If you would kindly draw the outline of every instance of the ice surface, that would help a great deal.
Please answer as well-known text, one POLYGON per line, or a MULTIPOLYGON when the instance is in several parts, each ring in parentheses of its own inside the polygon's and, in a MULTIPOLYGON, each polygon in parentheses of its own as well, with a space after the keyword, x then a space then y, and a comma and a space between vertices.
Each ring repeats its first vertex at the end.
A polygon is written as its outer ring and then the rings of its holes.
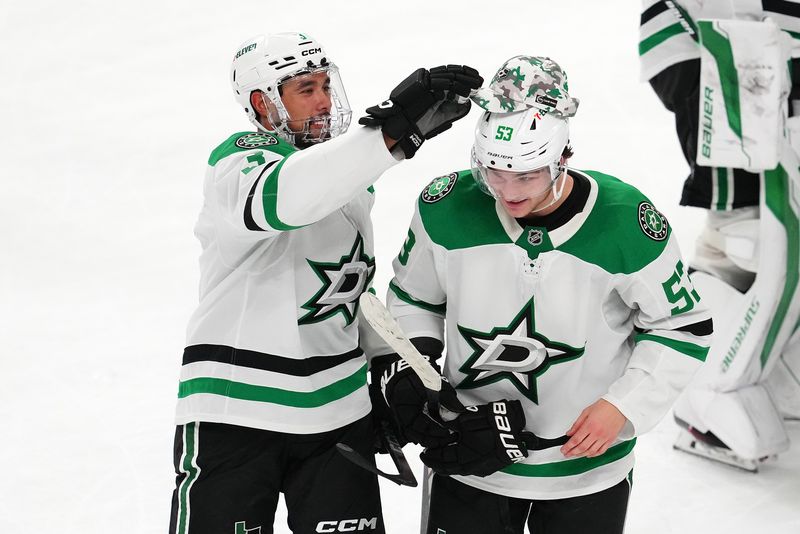
MULTIPOLYGON (((638 185, 669 218, 687 253, 696 234, 701 213, 676 206, 685 167, 669 116, 646 84, 638 83, 638 3, 621 1, 491 2, 322 2, 207 1, 73 2, 33 0, 6 4, 0 16, 0 122, 2 133, 0 233, 5 249, 0 265, 0 422, 0 533, 20 532, 34 526, 40 532, 99 534, 108 532, 161 533, 166 530, 172 484, 173 413, 185 324, 197 298, 199 246, 191 233, 201 202, 203 172, 209 151, 229 134, 251 128, 232 98, 227 81, 230 60, 238 44, 254 33, 299 30, 318 37, 340 68, 355 113, 383 99, 394 85, 417 67, 467 62, 489 77, 505 58, 522 53, 552 56, 569 72, 571 92, 582 101, 572 127, 575 167, 602 170, 638 185)), ((800 426, 790 425, 794 448, 756 476, 673 452, 674 424, 668 420, 640 440, 627 531, 633 533, 800 533, 800 426)), ((415 195, 432 177, 467 167, 475 114, 424 146, 416 158, 389 171, 378 183, 374 219, 378 237, 376 286, 381 294, 389 283, 390 261, 403 243, 415 195)), ((384 485, 389 533, 416 532, 418 522, 418 491, 384 485)), ((280 514, 276 532, 287 532, 280 514)))

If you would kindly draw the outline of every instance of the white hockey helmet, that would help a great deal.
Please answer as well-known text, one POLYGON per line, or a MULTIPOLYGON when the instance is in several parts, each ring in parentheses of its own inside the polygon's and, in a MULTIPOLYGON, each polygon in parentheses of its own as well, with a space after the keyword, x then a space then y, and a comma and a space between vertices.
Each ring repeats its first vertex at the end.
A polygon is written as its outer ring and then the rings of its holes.
POLYGON ((288 32, 254 37, 241 44, 234 56, 231 69, 231 82, 236 100, 244 108, 250 121, 261 131, 270 131, 292 144, 299 145, 321 142, 340 135, 348 129, 352 114, 337 67, 330 61, 321 45, 312 38, 301 33, 288 32), (281 85, 289 79, 325 71, 329 76, 331 107, 329 115, 322 117, 290 117, 281 98, 281 85), (251 93, 259 89, 271 103, 270 116, 266 117, 273 130, 261 123, 251 104, 251 93), (295 122, 303 119, 304 123, 300 129, 289 127, 289 120, 295 122), (317 125, 316 131, 312 132, 311 123, 317 125))
POLYGON ((472 163, 473 175, 482 190, 494 197, 498 196, 493 184, 502 176, 511 177, 529 186, 528 193, 532 196, 541 196, 553 191, 553 203, 560 198, 565 180, 559 180, 566 168, 561 160, 569 141, 568 120, 551 113, 545 113, 535 107, 513 113, 500 113, 484 112, 477 125, 472 153, 472 163))

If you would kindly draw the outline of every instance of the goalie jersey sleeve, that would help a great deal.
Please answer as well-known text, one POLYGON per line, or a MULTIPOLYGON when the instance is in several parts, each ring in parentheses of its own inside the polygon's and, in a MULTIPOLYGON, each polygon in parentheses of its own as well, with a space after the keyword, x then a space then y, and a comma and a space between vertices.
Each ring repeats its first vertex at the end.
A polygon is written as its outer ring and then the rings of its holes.
POLYGON ((349 134, 302 151, 267 133, 238 133, 220 145, 210 156, 204 184, 204 203, 194 231, 201 243, 199 305, 189 321, 179 388, 176 422, 210 421, 291 433, 317 433, 339 428, 369 413, 370 407, 366 385, 366 354, 379 349, 359 333, 358 296, 371 287, 375 266, 373 233, 370 215, 374 197, 370 184, 396 161, 387 149, 379 130, 359 128, 349 134))
POLYGON ((762 20, 768 17, 793 38, 792 58, 800 58, 800 14, 795 2, 765 1, 732 2, 700 0, 642 0, 639 33, 640 80, 647 81, 670 66, 685 61, 700 58, 696 21, 703 19, 725 19, 762 20))
POLYGON ((486 477, 457 477, 467 484, 500 494, 529 499, 557 499, 601 491, 621 481, 632 468, 634 437, 648 431, 661 419, 704 360, 711 332, 710 314, 692 285, 667 221, 638 190, 601 172, 569 170, 588 191, 585 202, 556 227, 523 226, 480 190, 468 170, 435 179, 421 194, 404 246, 393 264, 395 272, 387 298, 390 310, 409 337, 434 336, 447 342, 444 372, 466 405, 505 399, 519 399, 526 412, 526 429, 544 438, 557 438, 567 431, 583 409, 603 397, 613 403, 630 420, 616 444, 598 458, 566 459, 556 447, 536 452, 523 461, 486 477))

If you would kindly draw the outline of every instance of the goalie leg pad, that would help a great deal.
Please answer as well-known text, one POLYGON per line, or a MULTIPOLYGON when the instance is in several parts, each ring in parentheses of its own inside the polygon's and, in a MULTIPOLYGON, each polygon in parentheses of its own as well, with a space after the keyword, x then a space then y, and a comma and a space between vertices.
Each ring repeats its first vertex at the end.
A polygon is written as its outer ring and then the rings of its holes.
POLYGON ((704 228, 697 240, 695 254, 692 265, 696 269, 713 275, 731 285, 741 292, 745 292, 753 283, 758 264, 758 253, 760 228, 758 207, 753 206, 726 211, 709 211, 704 228))
POLYGON ((800 330, 797 330, 792 337, 767 378, 767 384, 779 410, 785 419, 794 420, 800 420, 800 330))
MULTIPOLYGON (((718 391, 732 391, 740 387, 759 383, 767 377, 784 348, 800 316, 800 200, 794 197, 800 183, 799 161, 787 143, 784 143, 782 164, 773 170, 762 173, 761 180, 762 197, 758 222, 758 271, 751 287, 742 296, 718 278, 703 272, 692 273, 692 279, 700 294, 708 298, 715 325, 714 339, 706 361, 694 384, 707 383, 711 389, 718 391)), ((748 219, 740 219, 732 222, 728 221, 722 226, 743 228, 748 219)), ((745 229, 737 238, 740 250, 746 247, 740 243, 751 239, 745 229)), ((701 259, 693 264, 703 268, 701 259)))
POLYGON ((711 432, 738 456, 744 459, 757 460, 786 451, 789 446, 789 440, 780 415, 767 389, 762 385, 753 385, 729 392, 720 392, 701 389, 687 390, 675 406, 675 417, 702 433, 711 432))
POLYGON ((696 272, 691 275, 693 284, 707 304, 712 313, 714 324, 714 338, 705 363, 692 381, 690 388, 699 388, 721 391, 731 391, 743 386, 756 383, 760 373, 760 367, 755 356, 768 322, 768 318, 761 302, 750 293, 743 294, 721 280, 704 272, 696 272))

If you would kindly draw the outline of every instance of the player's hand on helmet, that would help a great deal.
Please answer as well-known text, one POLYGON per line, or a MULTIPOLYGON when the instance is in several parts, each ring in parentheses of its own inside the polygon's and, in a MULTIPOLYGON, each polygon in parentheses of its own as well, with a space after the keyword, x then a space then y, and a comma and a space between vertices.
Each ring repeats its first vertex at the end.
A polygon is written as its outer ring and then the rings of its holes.
POLYGON ((525 417, 520 401, 501 400, 482 405, 469 406, 454 420, 446 424, 457 434, 454 442, 438 447, 428 447, 420 456, 424 464, 439 474, 448 475, 469 475, 486 476, 528 456, 528 448, 526 441, 535 442, 536 438, 532 433, 524 431, 525 417))
POLYGON ((367 115, 358 120, 360 124, 373 127, 380 127, 385 135, 395 140, 407 159, 412 158, 423 142, 450 128, 453 122, 467 115, 470 108, 469 93, 482 85, 483 79, 475 69, 464 65, 447 65, 429 69, 419 68, 399 84, 391 93, 389 99, 366 110, 367 115))
MULTIPOLYGON (((420 378, 412 368, 396 354, 373 358, 370 369, 373 411, 388 410, 399 440, 403 444, 411 442, 427 446, 438 446, 452 441, 453 436, 451 431, 443 425, 439 417, 431 417, 428 412, 428 393, 420 378), (374 406, 383 402, 383 406, 374 406)), ((450 384, 443 379, 439 397, 439 404, 446 409, 457 413, 464 410, 463 405, 458 401, 456 393, 450 384)), ((435 362, 431 362, 438 372, 435 362)))

